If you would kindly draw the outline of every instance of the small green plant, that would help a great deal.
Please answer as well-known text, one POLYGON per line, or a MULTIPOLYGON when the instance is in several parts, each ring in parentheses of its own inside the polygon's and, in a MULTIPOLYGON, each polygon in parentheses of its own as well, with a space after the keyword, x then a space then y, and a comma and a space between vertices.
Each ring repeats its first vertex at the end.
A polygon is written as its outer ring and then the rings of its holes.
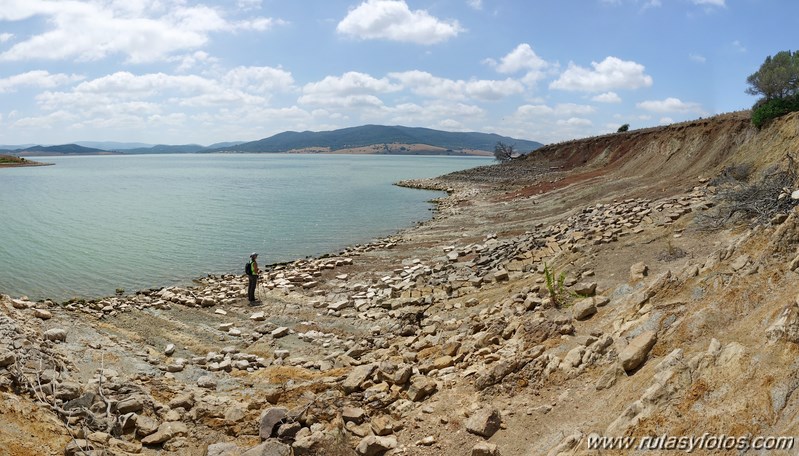
POLYGON ((565 289, 564 284, 566 276, 566 272, 563 272, 558 276, 554 270, 550 269, 548 265, 544 262, 544 271, 547 289, 550 297, 555 307, 559 308, 565 304, 568 294, 565 289))

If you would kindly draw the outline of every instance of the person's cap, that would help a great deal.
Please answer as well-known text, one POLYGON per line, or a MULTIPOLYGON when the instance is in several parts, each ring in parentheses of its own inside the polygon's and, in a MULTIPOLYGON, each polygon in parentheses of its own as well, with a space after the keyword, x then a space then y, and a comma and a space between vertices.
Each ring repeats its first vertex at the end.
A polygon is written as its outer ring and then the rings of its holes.
POLYGON ((258 253, 253 252, 250 256, 252 258, 254 258, 258 256, 258 253))

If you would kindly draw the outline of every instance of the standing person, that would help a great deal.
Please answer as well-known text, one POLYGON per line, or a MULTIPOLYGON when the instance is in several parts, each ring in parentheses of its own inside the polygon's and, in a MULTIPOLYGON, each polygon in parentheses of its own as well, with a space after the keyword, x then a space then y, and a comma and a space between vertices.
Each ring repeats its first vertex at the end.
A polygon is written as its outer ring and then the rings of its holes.
POLYGON ((250 260, 247 264, 245 268, 245 272, 247 275, 249 280, 248 289, 248 299, 251 305, 256 302, 255 293, 256 286, 258 278, 259 270, 257 263, 257 253, 252 253, 250 256, 250 260))

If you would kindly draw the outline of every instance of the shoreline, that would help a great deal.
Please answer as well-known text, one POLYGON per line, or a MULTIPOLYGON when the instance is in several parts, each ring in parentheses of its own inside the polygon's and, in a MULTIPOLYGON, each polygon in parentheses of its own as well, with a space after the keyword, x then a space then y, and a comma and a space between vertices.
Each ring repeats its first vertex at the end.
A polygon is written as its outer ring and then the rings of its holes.
MULTIPOLYGON (((261 267, 262 273, 284 269, 298 263, 318 261, 350 255, 355 255, 392 245, 400 238, 405 231, 421 227, 440 216, 443 209, 453 204, 453 195, 457 190, 453 187, 437 181, 438 177, 429 178, 401 180, 391 184, 401 187, 420 190, 444 192, 444 196, 428 200, 433 214, 426 219, 414 221, 408 226, 398 228, 390 234, 368 240, 362 243, 345 246, 338 250, 284 261, 266 264, 261 267)), ((246 281, 245 275, 229 272, 219 272, 197 277, 189 277, 177 284, 146 287, 131 291, 125 290, 122 294, 106 295, 75 296, 62 300, 43 298, 32 300, 26 294, 15 296, 7 295, 12 299, 38 303, 49 305, 53 304, 65 306, 79 302, 92 303, 100 303, 114 299, 118 300, 127 297, 133 297, 167 289, 178 288, 186 289, 190 291, 194 288, 207 286, 208 281, 214 281, 224 277, 233 282, 227 285, 238 285, 238 281, 246 281)), ((36 166, 55 165, 49 163, 22 166, 36 166)))
POLYGON ((34 162, 26 160, 24 163, 0 163, 0 168, 12 168, 29 167, 48 166, 52 166, 56 164, 54 163, 34 162))

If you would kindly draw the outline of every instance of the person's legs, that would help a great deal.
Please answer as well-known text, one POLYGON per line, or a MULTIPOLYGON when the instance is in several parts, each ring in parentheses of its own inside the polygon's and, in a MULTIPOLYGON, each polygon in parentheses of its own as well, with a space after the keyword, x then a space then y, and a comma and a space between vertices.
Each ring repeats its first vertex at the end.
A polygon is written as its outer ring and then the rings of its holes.
POLYGON ((251 301, 255 301, 255 291, 256 287, 257 277, 256 275, 249 275, 248 278, 249 278, 248 291, 248 300, 251 301))

